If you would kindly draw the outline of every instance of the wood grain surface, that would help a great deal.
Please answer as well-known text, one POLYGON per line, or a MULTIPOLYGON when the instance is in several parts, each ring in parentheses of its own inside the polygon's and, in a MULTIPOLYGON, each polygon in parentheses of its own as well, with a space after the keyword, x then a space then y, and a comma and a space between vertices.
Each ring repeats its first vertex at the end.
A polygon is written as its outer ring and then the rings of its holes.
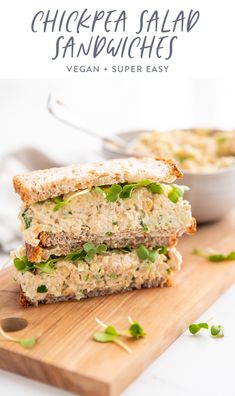
POLYGON ((18 286, 14 283, 12 269, 7 269, 0 272, 0 319, 12 316, 26 318, 29 324, 27 328, 13 335, 24 337, 41 334, 38 344, 32 349, 24 349, 17 344, 0 339, 0 368, 32 378, 77 393, 95 396, 117 396, 135 378, 183 332, 191 322, 195 321, 235 280, 235 262, 212 263, 200 257, 193 256, 191 252, 194 247, 201 248, 211 247, 226 253, 235 249, 235 211, 224 220, 210 225, 200 227, 196 235, 192 237, 184 237, 179 244, 179 249, 184 257, 183 270, 175 276, 173 287, 169 288, 136 291, 112 296, 95 298, 77 302, 70 302, 30 308, 22 308, 18 301, 18 286), (136 341, 128 341, 133 353, 129 354, 114 344, 100 344, 92 341, 92 333, 99 328, 95 322, 95 316, 105 322, 113 324, 120 328, 126 328, 128 315, 142 324, 147 333, 146 338, 136 341))

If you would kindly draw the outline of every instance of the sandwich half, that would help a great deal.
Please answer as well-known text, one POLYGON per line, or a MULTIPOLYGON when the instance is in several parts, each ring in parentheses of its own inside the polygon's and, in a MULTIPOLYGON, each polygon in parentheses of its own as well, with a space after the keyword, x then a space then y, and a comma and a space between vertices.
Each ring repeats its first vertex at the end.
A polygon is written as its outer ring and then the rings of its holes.
POLYGON ((192 217, 190 204, 183 197, 183 188, 174 184, 175 179, 183 175, 171 161, 151 158, 129 158, 32 172, 14 177, 14 188, 23 201, 19 217, 26 246, 15 253, 14 263, 18 270, 16 278, 22 289, 22 301, 33 304, 76 298, 77 299, 93 295, 106 294, 143 287, 160 286, 171 284, 171 273, 180 267, 181 257, 174 247, 178 237, 195 231, 195 221, 192 217))
POLYGON ((105 245, 100 245, 97 247, 91 244, 85 244, 83 248, 73 252, 63 257, 53 257, 44 262, 38 264, 29 262, 25 254, 24 248, 18 249, 15 253, 14 262, 15 266, 18 270, 15 275, 15 279, 19 284, 21 288, 21 295, 20 300, 22 305, 26 306, 31 305, 37 305, 40 303, 50 303, 74 299, 79 300, 84 298, 110 294, 144 288, 156 287, 171 286, 172 282, 172 274, 180 269, 182 258, 178 251, 174 248, 168 250, 164 247, 156 247, 148 250, 144 245, 134 248, 127 247, 123 249, 110 249, 105 245), (97 251, 93 256, 92 250, 97 251))

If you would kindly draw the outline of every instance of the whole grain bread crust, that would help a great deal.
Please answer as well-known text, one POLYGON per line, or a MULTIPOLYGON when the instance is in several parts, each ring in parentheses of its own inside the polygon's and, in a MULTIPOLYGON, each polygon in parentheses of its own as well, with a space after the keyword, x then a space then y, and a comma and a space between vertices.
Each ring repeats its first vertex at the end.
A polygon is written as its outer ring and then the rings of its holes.
POLYGON ((104 243, 111 248, 123 248, 130 244, 133 248, 143 244, 147 247, 164 246, 171 248, 175 246, 177 242, 177 235, 165 236, 143 233, 135 236, 133 235, 123 235, 120 239, 120 234, 115 237, 108 237, 104 238, 95 236, 87 238, 81 238, 81 236, 73 236, 64 232, 56 234, 48 233, 41 233, 38 238, 41 240, 40 245, 35 246, 35 247, 25 242, 26 254, 30 262, 39 262, 46 261, 51 255, 58 256, 64 256, 82 247, 87 242, 93 243, 97 245, 104 243))
POLYGON ((184 175, 172 161, 159 158, 144 157, 142 158, 136 158, 118 159, 107 161, 103 161, 95 163, 87 163, 79 165, 73 165, 66 167, 54 168, 36 171, 14 176, 13 181, 14 189, 20 196, 23 201, 28 205, 68 193, 93 187, 103 185, 108 185, 127 182, 137 182, 144 179, 148 179, 154 182, 159 182, 172 183, 176 178, 180 178, 184 175))
MULTIPOLYGON (((72 294, 65 296, 56 297, 52 295, 48 295, 45 299, 41 300, 36 303, 28 299, 27 298, 23 291, 20 287, 20 304, 26 308, 30 306, 36 306, 39 304, 50 304, 59 302, 63 302, 76 299, 74 294, 72 294)), ((137 288, 131 285, 130 286, 121 291, 114 291, 110 288, 106 289, 99 289, 97 288, 89 292, 84 291, 84 297, 81 299, 93 297, 103 296, 120 293, 121 292, 126 292, 130 291, 137 290, 137 288)), ((150 281, 146 281, 141 285, 139 289, 144 288, 155 288, 159 287, 162 288, 166 286, 171 288, 172 284, 172 279, 170 275, 166 278, 161 277, 150 281)))

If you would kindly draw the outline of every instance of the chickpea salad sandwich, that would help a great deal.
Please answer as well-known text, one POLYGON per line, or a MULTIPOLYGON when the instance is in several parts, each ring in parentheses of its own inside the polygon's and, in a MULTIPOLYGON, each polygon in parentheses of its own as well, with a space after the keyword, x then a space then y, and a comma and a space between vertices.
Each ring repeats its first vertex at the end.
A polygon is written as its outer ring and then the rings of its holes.
POLYGON ((189 203, 183 199, 184 187, 172 183, 183 174, 171 160, 148 158, 130 158, 41 170, 14 176, 14 189, 21 197, 22 205, 19 217, 25 245, 12 252, 15 269, 15 280, 20 286, 20 301, 24 306, 76 299, 144 288, 169 286, 172 282, 172 273, 180 269, 182 257, 175 247, 178 238, 185 233, 194 233, 196 226, 189 203))

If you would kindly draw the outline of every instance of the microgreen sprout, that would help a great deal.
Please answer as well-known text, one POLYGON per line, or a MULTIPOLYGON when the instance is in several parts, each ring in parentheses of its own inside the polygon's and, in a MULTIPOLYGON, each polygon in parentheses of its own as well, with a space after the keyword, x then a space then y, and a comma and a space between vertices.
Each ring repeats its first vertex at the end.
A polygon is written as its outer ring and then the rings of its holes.
POLYGON ((149 249, 143 245, 140 245, 137 250, 137 254, 140 260, 142 261, 146 260, 150 260, 153 264, 157 259, 159 254, 165 254, 167 251, 166 247, 162 246, 149 249))
POLYGON ((181 188, 177 186, 177 188, 174 184, 173 186, 172 184, 171 189, 168 194, 168 197, 171 202, 176 203, 178 202, 179 198, 183 196, 183 189, 181 189, 181 188))
POLYGON ((131 353, 132 353, 132 351, 123 341, 118 338, 121 334, 120 333, 115 327, 108 325, 107 325, 102 322, 97 318, 96 317, 96 322, 105 330, 102 332, 95 332, 93 335, 94 340, 98 342, 106 343, 107 342, 113 342, 115 343, 124 349, 126 352, 131 353))
POLYGON ((80 195, 82 195, 87 193, 91 190, 87 189, 83 189, 85 190, 79 191, 71 195, 66 199, 62 199, 64 198, 61 196, 60 196, 53 198, 54 203, 56 203, 56 204, 53 209, 53 211, 57 211, 62 207, 68 204, 71 200, 80 195))
POLYGON ((98 342, 102 342, 104 343, 109 342, 113 342, 117 344, 129 353, 132 353, 132 350, 119 338, 121 337, 132 338, 137 339, 145 336, 146 334, 144 330, 139 323, 134 321, 129 317, 128 318, 130 324, 129 328, 126 330, 119 330, 114 327, 115 326, 107 325, 101 321, 97 318, 95 319, 98 324, 103 328, 103 332, 95 332, 93 336, 94 339, 98 342))
POLYGON ((201 329, 207 329, 208 331, 209 327, 208 323, 197 323, 199 324, 193 323, 195 324, 190 324, 189 326, 189 330, 192 335, 193 333, 193 335, 198 333, 201 329))
MULTIPOLYGON (((102 254, 108 252, 120 252, 126 254, 132 251, 131 246, 127 245, 126 247, 120 248, 110 248, 106 245, 102 244, 95 246, 91 243, 85 243, 83 247, 64 256, 57 257, 55 256, 50 256, 46 261, 38 263, 33 263, 28 260, 27 256, 15 257, 13 261, 15 267, 18 271, 23 272, 29 271, 34 272, 37 270, 41 273, 51 274, 52 273, 57 262, 62 258, 65 260, 70 260, 75 262, 79 260, 83 260, 90 264, 96 255, 102 254)), ((166 254, 168 249, 164 246, 160 246, 150 249, 146 248, 144 245, 140 245, 137 250, 137 254, 140 260, 149 260, 154 263, 156 261, 159 254, 166 254)))
POLYGON ((202 329, 210 330, 210 333, 213 338, 223 338, 224 336, 224 330, 222 326, 220 325, 211 324, 216 320, 213 317, 209 319, 208 320, 207 322, 197 323, 190 324, 188 330, 189 328, 189 332, 194 335, 196 334, 202 329))
MULTIPOLYGON (((114 184, 110 186, 98 186, 93 188, 97 192, 102 193, 108 202, 115 202, 119 199, 126 199, 131 198, 133 191, 138 188, 145 187, 153 194, 163 194, 164 190, 161 184, 153 182, 148 179, 133 183, 126 183, 114 184)), ((66 205, 74 198, 78 196, 86 193, 90 191, 89 189, 84 189, 86 190, 78 191, 71 195, 66 199, 63 198, 63 196, 58 196, 52 199, 56 205, 54 206, 53 211, 58 211, 62 207, 66 205)), ((185 186, 172 185, 168 197, 172 202, 176 203, 181 196, 182 198, 184 190, 189 188, 185 186)))
POLYGON ((211 249, 205 250, 198 249, 194 249, 193 252, 194 255, 196 255, 207 258, 209 261, 214 262, 230 261, 235 260, 235 251, 232 251, 226 255, 221 253, 211 252, 211 249))
POLYGON ((108 247, 104 244, 99 245, 96 247, 91 243, 88 243, 84 244, 83 248, 86 254, 84 258, 87 263, 90 263, 94 258, 96 254, 101 254, 107 251, 108 247))
POLYGON ((132 320, 131 317, 128 317, 128 320, 130 324, 130 326, 128 330, 132 337, 136 338, 140 338, 146 336, 146 334, 144 330, 141 325, 137 322, 132 320))
POLYGON ((34 336, 29 338, 24 339, 20 339, 14 338, 10 336, 3 330, 1 326, 0 327, 0 335, 6 339, 12 342, 14 342, 20 344, 22 347, 27 348, 31 348, 35 345, 37 341, 37 337, 34 336))
POLYGON ((57 257, 52 257, 48 258, 45 262, 37 263, 31 263, 26 256, 20 257, 22 258, 16 257, 14 259, 14 264, 17 270, 22 272, 40 270, 41 273, 51 274, 57 261, 61 259, 61 257, 66 260, 70 260, 74 261, 79 260, 84 260, 88 263, 90 263, 96 254, 100 254, 106 252, 108 248, 105 244, 101 244, 96 247, 91 243, 87 243, 82 246, 84 247, 72 252, 65 256, 57 257))
POLYGON ((105 196, 108 202, 115 202, 119 199, 126 199, 131 198, 133 191, 138 188, 145 187, 151 192, 154 194, 162 194, 164 191, 161 185, 158 183, 151 182, 150 180, 144 180, 134 183, 113 184, 110 187, 106 186, 95 187, 96 192, 102 192, 105 196))
POLYGON ((47 261, 39 263, 31 263, 26 256, 24 256, 20 258, 19 257, 15 257, 13 261, 14 263, 15 268, 19 271, 23 272, 30 271, 34 271, 39 268, 40 272, 50 274, 53 270, 54 264, 60 259, 58 258, 49 258, 47 261))
POLYGON ((211 332, 211 336, 215 338, 223 338, 224 336, 224 330, 222 326, 220 325, 216 325, 218 326, 213 325, 210 330, 211 332))

